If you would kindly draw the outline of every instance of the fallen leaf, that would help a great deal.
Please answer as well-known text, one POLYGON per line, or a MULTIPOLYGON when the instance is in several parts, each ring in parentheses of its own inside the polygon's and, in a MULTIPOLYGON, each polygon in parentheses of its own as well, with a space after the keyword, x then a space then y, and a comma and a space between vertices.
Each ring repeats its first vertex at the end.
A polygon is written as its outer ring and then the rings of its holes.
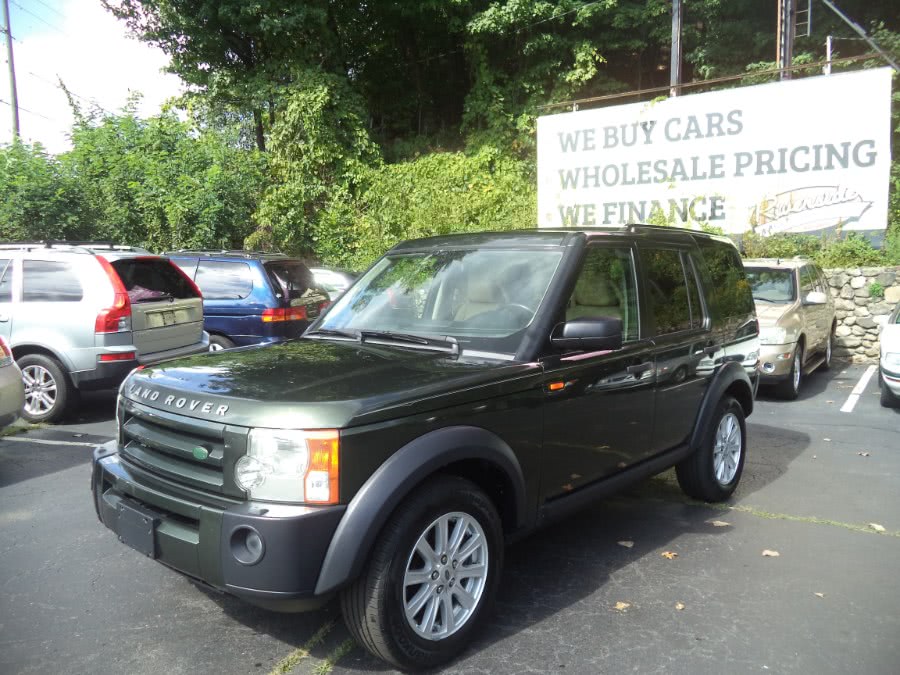
POLYGON ((829 438, 823 438, 823 441, 829 442, 832 440, 829 438))
POLYGON ((632 548, 634 546, 634 542, 632 541, 624 540, 622 541, 618 541, 617 544, 624 547, 628 548, 632 548))
POLYGON ((826 403, 828 404, 832 404, 835 402, 832 400, 827 400, 826 403))
POLYGON ((869 457, 871 453, 867 452, 863 451, 864 452, 857 452, 857 455, 860 456, 865 457, 869 457))
POLYGON ((670 551, 666 551, 661 554, 661 556, 669 560, 673 560, 674 558, 678 557, 678 553, 670 551))
POLYGON ((815 592, 814 595, 820 598, 825 598, 825 594, 820 592, 815 592))
POLYGON ((624 611, 628 609, 631 605, 632 604, 625 602, 621 601, 617 601, 615 605, 615 609, 619 611, 624 611))
POLYGON ((817 459, 817 457, 818 456, 814 455, 813 454, 812 459, 817 459))
POLYGON ((780 553, 777 551, 766 549, 762 551, 762 556, 767 557, 779 557, 780 553))
POLYGON ((725 521, 719 520, 713 520, 708 523, 715 527, 727 527, 731 525, 730 523, 725 521))
POLYGON ((877 523, 869 523, 869 527, 875 531, 878 532, 884 532, 885 528, 881 525, 877 523))
POLYGON ((679 602, 678 601, 675 605, 675 609, 680 611, 685 609, 685 605, 683 603, 679 602))

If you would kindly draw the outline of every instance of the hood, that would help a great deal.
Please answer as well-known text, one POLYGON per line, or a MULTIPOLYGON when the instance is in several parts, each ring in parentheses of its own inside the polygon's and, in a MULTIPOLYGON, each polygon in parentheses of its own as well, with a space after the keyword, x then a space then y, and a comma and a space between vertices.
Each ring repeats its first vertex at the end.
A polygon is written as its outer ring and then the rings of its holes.
POLYGON ((764 302, 756 302, 755 305, 757 317, 760 325, 766 327, 775 326, 782 317, 794 308, 794 303, 786 304, 776 304, 764 302))
POLYGON ((508 393, 532 386, 540 371, 540 365, 455 357, 444 353, 409 348, 312 339, 301 339, 276 345, 215 352, 164 363, 134 372, 122 386, 123 396, 153 408, 227 424, 280 428, 339 428, 389 419, 508 393))

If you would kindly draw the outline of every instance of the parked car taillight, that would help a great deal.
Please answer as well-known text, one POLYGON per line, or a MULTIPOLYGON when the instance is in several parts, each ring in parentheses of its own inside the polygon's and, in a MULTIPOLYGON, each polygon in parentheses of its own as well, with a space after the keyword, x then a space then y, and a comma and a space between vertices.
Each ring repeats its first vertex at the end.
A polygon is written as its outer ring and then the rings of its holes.
POLYGON ((262 320, 264 323, 273 322, 280 322, 296 320, 307 320, 307 312, 305 307, 301 306, 300 307, 278 308, 267 308, 262 313, 262 320))
POLYGON ((95 333, 115 333, 131 330, 131 305, 129 296, 121 280, 112 265, 102 256, 96 256, 98 261, 106 273, 113 287, 114 293, 114 300, 112 306, 102 310, 97 316, 95 322, 95 333))
POLYGON ((13 356, 10 348, 6 342, 3 337, 0 337, 0 367, 4 367, 10 365, 13 361, 13 356))

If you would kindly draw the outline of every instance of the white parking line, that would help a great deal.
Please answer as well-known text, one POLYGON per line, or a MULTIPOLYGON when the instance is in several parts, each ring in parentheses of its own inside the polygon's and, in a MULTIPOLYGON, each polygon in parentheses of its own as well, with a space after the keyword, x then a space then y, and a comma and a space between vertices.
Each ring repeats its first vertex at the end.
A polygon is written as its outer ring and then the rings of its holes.
POLYGON ((848 413, 852 412, 855 406, 877 368, 875 365, 870 365, 865 371, 845 403, 839 411, 848 413))
POLYGON ((102 443, 78 442, 63 441, 35 438, 30 438, 19 436, 7 436, 6 440, 10 441, 52 445, 60 445, 84 447, 96 447, 102 443))

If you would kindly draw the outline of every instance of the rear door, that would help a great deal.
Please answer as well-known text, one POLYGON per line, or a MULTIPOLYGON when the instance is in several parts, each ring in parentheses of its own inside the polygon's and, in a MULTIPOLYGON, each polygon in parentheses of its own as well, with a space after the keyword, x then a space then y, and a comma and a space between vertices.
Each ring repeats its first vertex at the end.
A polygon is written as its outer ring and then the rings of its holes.
POLYGON ((218 261, 201 259, 196 268, 195 280, 203 295, 204 314, 207 331, 226 336, 240 344, 261 336, 262 332, 260 324, 263 311, 269 306, 272 300, 265 288, 259 288, 258 274, 247 261, 218 261))
POLYGON ((111 263, 128 293, 131 305, 133 341, 142 359, 153 354, 189 346, 202 341, 203 323, 202 299, 188 279, 168 259, 152 256, 120 258, 111 263))

